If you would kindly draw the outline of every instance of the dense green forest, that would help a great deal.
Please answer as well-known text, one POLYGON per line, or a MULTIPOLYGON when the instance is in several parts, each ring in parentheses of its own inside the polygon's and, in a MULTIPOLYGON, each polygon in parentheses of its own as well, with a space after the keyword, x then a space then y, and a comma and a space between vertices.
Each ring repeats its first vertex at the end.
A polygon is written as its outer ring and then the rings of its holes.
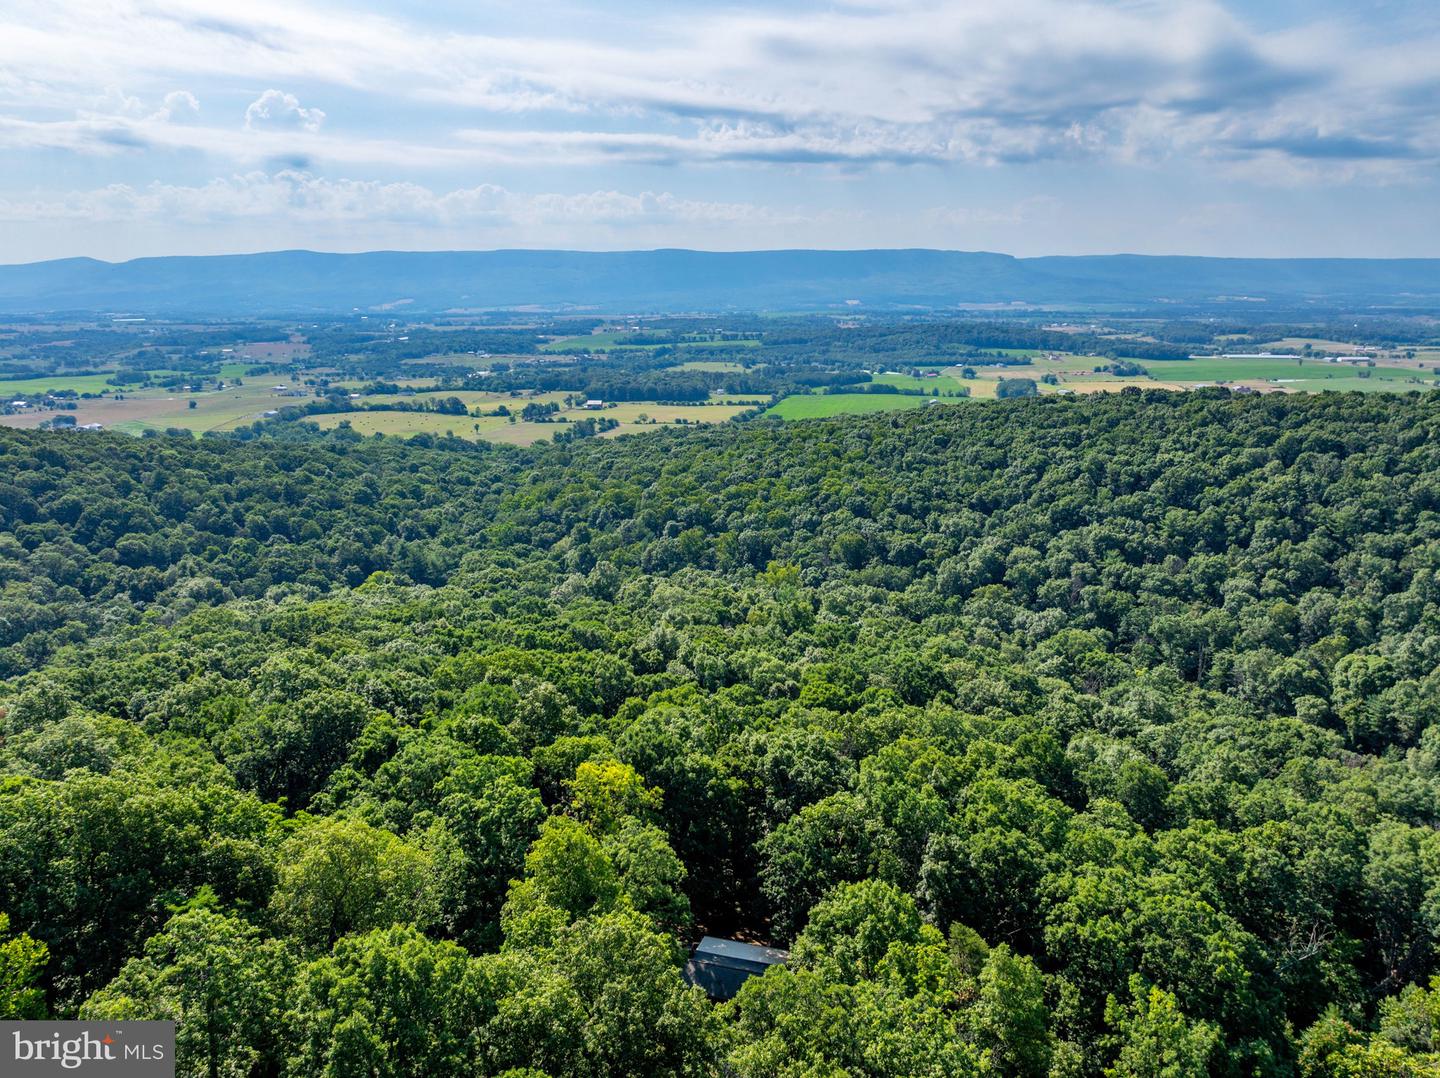
POLYGON ((0 1017, 174 1018, 183 1075, 874 1076, 1344 1076, 1440 1074, 1440 654, 1440 397, 1413 395, 1243 396, 1212 390, 1025 399, 784 424, 767 421, 517 448, 428 437, 405 441, 293 430, 249 439, 0 433, 0 1017), (680 978, 685 951, 701 931, 787 945, 792 958, 717 1007, 680 978))

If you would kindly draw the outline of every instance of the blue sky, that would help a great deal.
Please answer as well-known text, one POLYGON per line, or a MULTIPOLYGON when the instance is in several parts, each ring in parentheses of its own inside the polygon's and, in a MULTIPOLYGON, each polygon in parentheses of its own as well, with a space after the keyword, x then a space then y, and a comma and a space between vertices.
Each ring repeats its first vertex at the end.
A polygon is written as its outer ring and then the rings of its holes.
POLYGON ((739 4, 638 0, 601 3, 318 3, 311 0, 5 0, 0 22, 0 262, 82 255, 109 258, 308 247, 316 249, 938 247, 1024 254, 1131 252, 1271 256, 1440 256, 1440 7, 1432 0, 978 0, 739 4))

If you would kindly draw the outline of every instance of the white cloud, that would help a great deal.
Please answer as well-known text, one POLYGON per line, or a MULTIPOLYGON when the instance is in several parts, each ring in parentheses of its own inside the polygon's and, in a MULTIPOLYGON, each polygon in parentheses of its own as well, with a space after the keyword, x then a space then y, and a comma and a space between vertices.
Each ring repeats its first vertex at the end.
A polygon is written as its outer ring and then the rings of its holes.
MULTIPOLYGON (((423 24, 304 2, 253 0, 240 7, 208 0, 114 0, 100 6, 75 0, 14 0, 0 20, 0 105, 10 96, 34 103, 37 85, 62 102, 116 83, 141 87, 224 76, 241 85, 327 86, 383 101, 389 121, 423 147, 414 164, 451 161, 454 125, 465 129, 459 157, 548 162, 573 149, 578 163, 612 159, 662 163, 721 161, 858 166, 958 161, 1003 165, 1056 157, 1102 159, 1138 166, 1177 157, 1222 163, 1283 161, 1309 176, 1381 172, 1403 162, 1440 160, 1440 115, 1432 60, 1440 35, 1388 43, 1332 23, 1262 33, 1216 0, 1008 0, 1004 4, 929 0, 844 5, 822 12, 780 13, 730 8, 696 18, 692 10, 645 23, 629 38, 601 41, 556 34, 505 36, 431 30, 423 24), (536 116, 529 130, 516 130, 514 115, 536 116)), ((288 92, 271 89, 247 109, 245 128, 314 136, 325 115, 288 92)), ((256 144, 215 134, 196 147, 249 160, 256 144)), ((109 114, 117 121, 140 118, 126 99, 109 114)), ((318 149, 348 161, 336 142, 318 149)))
POLYGON ((268 129, 318 131, 325 119, 325 113, 317 108, 303 108, 295 95, 275 89, 268 89, 247 107, 243 123, 247 129, 268 129))
POLYGON ((626 193, 610 190, 570 193, 518 193, 492 183, 439 192, 411 182, 386 183, 348 179, 328 179, 292 169, 274 173, 254 172, 191 186, 154 183, 141 188, 120 184, 54 197, 0 200, 0 222, 176 223, 211 224, 238 221, 313 223, 397 222, 437 228, 464 226, 529 227, 575 224, 618 228, 681 222, 701 227, 784 224, 800 218, 748 203, 689 200, 667 192, 626 193))
POLYGON ((144 103, 136 96, 126 93, 117 86, 107 86, 101 94, 95 98, 89 111, 95 115, 129 117, 141 117, 145 111, 144 103))
POLYGON ((171 91, 165 95, 160 109, 153 113, 150 118, 163 121, 180 122, 197 118, 200 112, 200 105, 196 96, 188 90, 171 91))

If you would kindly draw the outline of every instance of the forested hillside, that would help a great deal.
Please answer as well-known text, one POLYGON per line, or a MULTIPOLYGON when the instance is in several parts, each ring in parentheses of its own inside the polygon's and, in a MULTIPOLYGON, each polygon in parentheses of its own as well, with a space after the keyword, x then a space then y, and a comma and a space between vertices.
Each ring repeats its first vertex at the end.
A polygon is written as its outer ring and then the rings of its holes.
POLYGON ((388 440, 294 432, 250 440, 0 433, 0 983, 0 1014, 176 1019, 184 1075, 834 1076, 1410 1075, 1440 1073, 1440 988, 1433 989, 1440 912, 1440 399, 1415 395, 1237 396, 1206 389, 934 407, 833 421, 730 425, 518 449, 450 439, 388 440), (685 949, 702 931, 788 945, 793 957, 717 1008, 679 977, 685 949))

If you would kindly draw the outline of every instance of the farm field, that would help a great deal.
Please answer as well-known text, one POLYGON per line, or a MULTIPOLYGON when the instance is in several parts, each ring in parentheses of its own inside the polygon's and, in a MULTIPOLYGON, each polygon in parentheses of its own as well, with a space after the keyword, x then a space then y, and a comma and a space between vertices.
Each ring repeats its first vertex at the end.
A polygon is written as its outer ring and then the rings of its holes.
POLYGON ((267 342, 250 342, 234 347, 233 352, 238 360, 288 362, 311 355, 311 347, 307 342, 286 340, 267 342))
MULTIPOLYGON (((975 373, 974 378, 963 378, 964 366, 955 366, 947 369, 940 380, 943 386, 947 379, 955 384, 968 389, 971 397, 979 399, 995 399, 998 382, 1002 379, 1017 378, 1028 378, 1037 382, 1047 373, 1059 373, 1066 370, 1077 371, 1082 361, 1077 359, 1056 362, 1037 358, 1028 364, 1015 366, 969 366, 975 373)), ((1040 394, 1057 392, 1059 387, 1038 384, 1040 394)), ((926 379, 923 383, 928 384, 933 380, 926 379)), ((1084 377, 1091 376, 1087 370, 1084 377)))
POLYGON ((1184 383, 1141 378, 1124 378, 1111 376, 1097 375, 1092 376, 1061 378, 1061 384, 1057 386, 1042 384, 1038 387, 1041 395, 1114 393, 1119 392, 1130 386, 1152 389, 1183 391, 1195 387, 1184 383))
POLYGON ((1302 379, 1285 383, 1282 387, 1288 391, 1317 393, 1326 392, 1352 392, 1381 393, 1426 392, 1437 388, 1429 381, 1418 383, 1408 383, 1390 379, 1343 377, 1338 376, 1332 379, 1302 379))
MULTIPOLYGON (((424 378, 384 378, 385 383, 422 391, 433 389, 437 380, 431 377, 424 378)), ((355 391, 368 384, 370 380, 361 380, 350 379, 331 382, 333 388, 355 391)))
MULTIPOLYGON (((428 387, 420 387, 423 391, 415 395, 399 394, 378 394, 364 397, 362 402, 373 404, 399 404, 446 399, 452 397, 458 398, 471 408, 504 404, 517 409, 531 402, 564 404, 566 398, 579 395, 569 391, 556 391, 541 393, 530 391, 508 391, 492 392, 480 390, 442 390, 428 391, 428 387)), ((722 390, 711 393, 710 405, 754 405, 770 399, 764 394, 726 394, 722 390)), ((619 407, 626 407, 629 402, 613 402, 619 407)))
POLYGON ((683 420, 694 423, 707 423, 724 422, 753 407, 751 403, 683 405, 662 405, 649 402, 622 402, 596 412, 568 411, 564 414, 573 418, 596 416, 618 420, 622 425, 622 429, 607 433, 614 434, 625 433, 625 425, 636 425, 642 416, 657 425, 661 425, 683 420))
POLYGON ((962 389, 962 382, 956 375, 942 374, 934 378, 918 378, 903 374, 879 374, 872 376, 871 383, 894 386, 900 389, 930 391, 937 390, 942 394, 949 392, 957 392, 962 389))
POLYGON ((1292 336, 1269 342, 1255 349, 1261 351, 1292 350, 1299 351, 1309 344, 1313 349, 1350 355, 1365 354, 1366 350, 1352 343, 1330 339, 1310 337, 1298 337, 1292 336))
MULTIPOLYGON (((604 350, 616 348, 642 348, 651 349, 667 346, 667 342, 660 342, 641 344, 625 344, 619 343, 624 339, 643 335, 643 331, 636 333, 625 331, 613 331, 558 338, 540 346, 541 352, 561 352, 575 350, 604 350)), ((736 340, 681 341, 681 346, 688 348, 759 348, 760 340, 751 338, 736 340)))
POLYGON ((268 386, 250 385, 187 395, 166 390, 129 391, 119 400, 109 396, 79 401, 75 410, 36 410, 21 414, 0 417, 0 425, 33 429, 56 415, 72 415, 78 424, 101 423, 108 429, 138 435, 149 429, 184 428, 198 433, 228 429, 261 418, 265 412, 295 400, 276 396, 268 386), (196 400, 196 408, 190 409, 188 401, 196 400))
MULTIPOLYGON (((1059 385, 1039 384, 1040 394, 1117 392, 1127 386, 1181 391, 1212 384, 1247 385, 1255 389, 1300 392, 1359 390, 1369 392, 1399 392, 1429 389, 1440 370, 1418 367, 1420 356, 1412 365, 1386 365, 1366 368, 1311 359, 1298 363, 1293 360, 1237 359, 1211 358, 1196 360, 1138 361, 1150 376, 1120 376, 1092 369, 1108 361, 1095 357, 1066 355, 1051 359, 1036 356, 1028 364, 1004 367, 970 364, 976 378, 961 380, 962 364, 947 368, 946 375, 969 387, 974 398, 994 398, 996 383, 1002 378, 1030 378, 1038 382, 1048 373, 1056 376, 1059 385), (1357 377, 1361 369, 1369 372, 1366 378, 1357 377)), ((876 380, 906 386, 929 384, 930 380, 897 381, 896 376, 877 376, 876 380)))
POLYGON ((760 347, 760 340, 756 338, 740 338, 728 340, 707 340, 682 342, 685 347, 694 348, 720 348, 735 347, 748 349, 760 347))
POLYGON ((67 375, 61 374, 21 379, 0 380, 0 396, 8 400, 18 396, 70 390, 79 393, 101 393, 117 389, 108 380, 114 373, 103 373, 87 375, 67 375))
POLYGON ((449 433, 470 440, 491 440, 508 442, 512 444, 529 444, 553 433, 554 424, 512 423, 505 417, 452 416, 428 412, 396 412, 381 411, 340 413, 318 415, 305 420, 327 430, 347 425, 366 437, 378 434, 396 437, 410 437, 420 434, 443 436, 449 433))
POLYGON ((633 335, 627 332, 604 332, 557 338, 539 346, 541 351, 552 352, 572 350, 601 349, 615 347, 618 339, 633 335))
MULTIPOLYGON (((1300 379, 1312 380, 1353 379, 1357 366, 1329 363, 1323 360, 1304 360, 1234 359, 1214 358, 1209 359, 1170 361, 1147 361, 1141 364, 1155 377, 1171 381, 1194 382, 1300 379)), ((1418 376, 1415 370, 1398 367, 1377 366, 1369 369, 1369 380, 1405 380, 1418 376)))
MULTIPOLYGON (((200 434, 210 431, 226 430, 247 424, 263 417, 265 412, 289 404, 300 403, 298 399, 277 397, 266 387, 246 386, 208 394, 178 395, 154 403, 167 405, 130 423, 106 424, 113 429, 137 434, 149 429, 182 428, 200 434), (194 398, 198 404, 195 409, 188 408, 188 400, 194 398)), ((105 422, 102 418, 88 421, 105 422)))
MULTIPOLYGON (((569 423, 512 421, 502 416, 456 416, 425 412, 392 412, 386 411, 338 413, 316 416, 309 419, 323 429, 333 429, 347 422, 352 429, 367 437, 376 434, 398 437, 411 437, 422 433, 440 436, 451 433, 460 438, 523 445, 550 439, 568 429, 570 423, 587 418, 609 418, 620 422, 619 427, 604 434, 611 437, 684 421, 703 424, 724 422, 754 406, 748 403, 684 405, 662 405, 651 402, 627 402, 596 411, 568 407, 560 413, 569 423)), ((562 401, 565 394, 547 394, 533 398, 513 399, 491 395, 495 403, 506 403, 516 412, 528 402, 562 401)))
POLYGON ((728 361, 718 361, 692 360, 676 365, 670 369, 721 373, 726 372, 737 372, 745 370, 744 364, 728 361))
POLYGON ((532 395, 524 392, 494 392, 474 390, 424 392, 414 395, 398 394, 378 394, 364 397, 358 403, 382 405, 413 404, 428 401, 433 402, 453 397, 459 399, 469 408, 486 408, 502 404, 517 410, 532 402, 546 403, 553 402, 562 404, 567 394, 563 392, 555 392, 532 395))
POLYGON ((402 366, 427 366, 438 364, 485 369, 498 357, 492 356, 479 356, 469 353, 441 353, 439 354, 407 358, 399 361, 402 366))
MULTIPOLYGON (((765 415, 788 420, 829 417, 838 415, 871 413, 920 407, 937 398, 898 395, 857 393, 853 394, 804 394, 787 397, 768 409, 765 415)), ((947 402, 956 402, 960 398, 938 398, 947 402)))

